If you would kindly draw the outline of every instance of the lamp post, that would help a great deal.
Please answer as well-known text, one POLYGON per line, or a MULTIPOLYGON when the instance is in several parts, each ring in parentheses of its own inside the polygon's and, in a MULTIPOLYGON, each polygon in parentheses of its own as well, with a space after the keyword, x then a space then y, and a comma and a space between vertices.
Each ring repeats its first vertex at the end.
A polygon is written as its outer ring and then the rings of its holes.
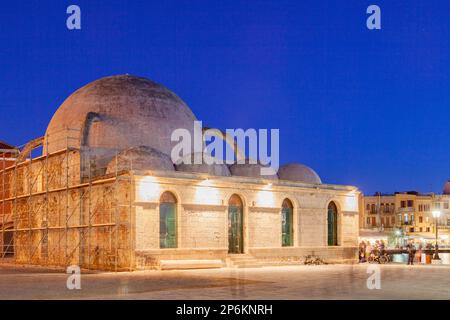
POLYGON ((434 255, 433 260, 440 260, 440 258, 438 252, 438 218, 440 217, 441 213, 440 211, 433 211, 432 214, 435 219, 435 229, 436 236, 435 251, 434 255))

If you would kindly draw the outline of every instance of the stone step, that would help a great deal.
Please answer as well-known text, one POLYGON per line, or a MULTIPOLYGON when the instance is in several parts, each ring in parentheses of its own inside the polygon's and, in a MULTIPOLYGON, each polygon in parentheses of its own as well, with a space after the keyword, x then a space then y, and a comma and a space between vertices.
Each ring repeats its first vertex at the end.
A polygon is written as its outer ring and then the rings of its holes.
POLYGON ((240 255, 231 255, 227 257, 227 265, 232 267, 241 268, 248 268, 261 267, 261 263, 254 257, 250 255, 244 254, 240 255))
POLYGON ((253 257, 238 257, 234 258, 234 257, 232 258, 228 258, 232 261, 237 261, 235 262, 244 261, 253 261, 257 259, 253 257))
POLYGON ((263 266, 259 263, 241 263, 239 264, 232 264, 231 267, 236 268, 259 268, 263 266))

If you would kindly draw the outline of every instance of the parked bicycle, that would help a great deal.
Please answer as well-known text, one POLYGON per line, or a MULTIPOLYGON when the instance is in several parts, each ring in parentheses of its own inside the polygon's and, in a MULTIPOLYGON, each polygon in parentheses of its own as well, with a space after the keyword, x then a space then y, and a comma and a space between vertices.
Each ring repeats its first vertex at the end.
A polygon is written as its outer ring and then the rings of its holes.
POLYGON ((372 251, 368 258, 368 262, 371 263, 375 263, 384 264, 388 263, 392 260, 390 256, 385 252, 382 254, 381 255, 379 251, 372 251))

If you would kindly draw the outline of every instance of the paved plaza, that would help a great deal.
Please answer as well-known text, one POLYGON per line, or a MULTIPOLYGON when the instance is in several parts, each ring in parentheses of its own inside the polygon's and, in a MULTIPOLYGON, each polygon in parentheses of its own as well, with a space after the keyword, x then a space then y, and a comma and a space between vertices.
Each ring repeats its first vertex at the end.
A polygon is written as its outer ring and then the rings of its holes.
POLYGON ((368 265, 337 265, 272 267, 237 269, 226 268, 220 269, 172 271, 143 271, 128 273, 81 273, 81 290, 68 290, 66 286, 68 275, 60 271, 37 268, 0 265, 0 299, 450 299, 450 266, 419 265, 415 266, 397 265, 381 265, 381 289, 368 290, 366 281, 370 275, 366 272, 368 265))

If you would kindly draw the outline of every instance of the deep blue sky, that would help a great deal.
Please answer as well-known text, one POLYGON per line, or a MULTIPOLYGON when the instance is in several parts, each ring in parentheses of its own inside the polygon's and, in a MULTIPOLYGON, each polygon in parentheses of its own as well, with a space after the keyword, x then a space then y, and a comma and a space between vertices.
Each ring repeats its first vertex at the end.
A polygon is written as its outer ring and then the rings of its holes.
POLYGON ((131 1, 56 0, 52 1, 7 1, 0 5, 0 98, 1 124, 0 139, 18 145, 43 134, 52 114, 68 95, 83 85, 102 76, 127 73, 143 76, 164 84, 178 94, 206 125, 221 128, 280 128, 281 163, 302 162, 314 168, 325 182, 357 185, 366 193, 411 190, 440 192, 450 173, 450 1, 379 1, 322 1, 318 0, 266 1, 151 1, 131 1), (82 12, 82 31, 69 31, 66 27, 66 7, 71 4, 80 5, 82 12), (382 12, 382 31, 369 31, 366 27, 366 7, 371 4, 380 5, 382 12))

